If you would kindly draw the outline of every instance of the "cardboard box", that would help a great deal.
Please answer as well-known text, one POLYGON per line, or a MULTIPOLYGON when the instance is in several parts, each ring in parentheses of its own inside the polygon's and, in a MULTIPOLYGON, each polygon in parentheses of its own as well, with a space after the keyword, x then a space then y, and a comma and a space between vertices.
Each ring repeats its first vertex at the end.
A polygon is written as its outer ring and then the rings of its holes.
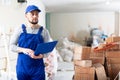
POLYGON ((107 80, 107 78, 105 70, 103 65, 99 63, 93 65, 95 68, 95 72, 97 76, 97 80, 107 80))
POLYGON ((106 39, 106 43, 117 42, 119 42, 120 41, 120 37, 118 36, 114 37, 109 37, 106 39))
POLYGON ((93 64, 99 63, 102 64, 106 63, 105 62, 105 53, 104 52, 92 53, 94 52, 90 53, 90 61, 91 59, 93 64))
POLYGON ((77 47, 75 47, 74 50, 74 60, 88 60, 91 52, 91 47, 81 46, 77 47))
POLYGON ((119 51, 120 49, 120 43, 115 43, 114 42, 115 46, 105 51, 119 51))
POLYGON ((115 80, 120 80, 120 72, 119 72, 114 79, 115 80))
POLYGON ((105 54, 106 57, 109 58, 120 58, 120 51, 107 51, 105 54))
POLYGON ((93 67, 85 67, 75 66, 75 71, 74 80, 94 80, 95 78, 95 68, 93 67))
POLYGON ((92 65, 92 60, 74 60, 74 65, 76 66, 87 67, 91 67, 92 65))
POLYGON ((110 78, 110 80, 114 80, 118 73, 119 73, 120 69, 120 51, 109 51, 107 52, 106 53, 106 63, 107 67, 106 67, 108 75, 110 78))

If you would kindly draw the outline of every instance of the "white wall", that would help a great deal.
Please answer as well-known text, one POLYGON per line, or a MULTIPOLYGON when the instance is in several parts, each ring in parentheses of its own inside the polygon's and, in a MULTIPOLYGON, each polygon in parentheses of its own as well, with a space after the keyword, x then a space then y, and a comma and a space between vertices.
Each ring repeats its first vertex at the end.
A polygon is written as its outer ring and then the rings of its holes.
POLYGON ((59 39, 62 37, 66 37, 69 36, 70 33, 75 33, 76 37, 77 35, 77 38, 81 39, 80 40, 81 43, 83 41, 85 37, 89 35, 89 30, 88 26, 90 25, 92 27, 97 27, 101 26, 102 28, 103 31, 104 29, 105 34, 110 35, 112 32, 113 34, 115 30, 114 26, 115 28, 115 13, 113 12, 83 12, 79 13, 51 13, 50 16, 50 25, 51 35, 54 37, 52 38, 59 39))
POLYGON ((42 12, 40 14, 39 24, 43 26, 45 26, 45 7, 41 1, 35 0, 28 0, 27 3, 17 3, 17 0, 16 2, 12 0, 11 4, 7 5, 0 5, 0 11, 1 9, 0 16, 0 33, 3 29, 4 28, 5 28, 5 32, 8 33, 9 33, 11 27, 13 30, 13 28, 21 25, 21 24, 26 22, 25 18, 25 14, 23 13, 25 13, 25 9, 27 5, 32 4, 36 5, 40 8, 42 12))
POLYGON ((23 24, 24 19, 25 21, 24 14, 24 9, 25 5, 21 6, 23 5, 17 6, 18 5, 14 6, 0 6, 0 11, 1 9, 0 16, 0 32, 4 27, 5 29, 5 31, 9 31, 10 28, 19 26, 22 22, 23 24))

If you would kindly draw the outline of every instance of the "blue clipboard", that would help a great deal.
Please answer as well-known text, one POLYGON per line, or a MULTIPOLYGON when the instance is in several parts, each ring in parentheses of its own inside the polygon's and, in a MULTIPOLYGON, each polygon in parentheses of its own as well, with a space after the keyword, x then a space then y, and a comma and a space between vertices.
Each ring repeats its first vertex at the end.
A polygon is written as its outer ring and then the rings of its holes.
POLYGON ((37 45, 36 49, 34 53, 37 57, 39 54, 43 54, 48 53, 52 51, 53 51, 53 50, 57 44, 59 42, 57 41, 53 41, 51 42, 41 43, 37 45))

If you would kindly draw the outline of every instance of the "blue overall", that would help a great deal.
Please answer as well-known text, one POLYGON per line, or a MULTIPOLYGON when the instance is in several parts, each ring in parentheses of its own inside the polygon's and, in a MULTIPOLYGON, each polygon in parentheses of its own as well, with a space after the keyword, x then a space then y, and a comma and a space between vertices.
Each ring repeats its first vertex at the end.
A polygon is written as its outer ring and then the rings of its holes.
MULTIPOLYGON (((23 53, 19 53, 18 56, 16 69, 17 75, 18 80, 45 80, 45 71, 44 67, 45 68, 44 64, 43 59, 34 59, 32 58, 28 55, 23 53)), ((38 43, 43 43, 44 41, 42 35, 41 37, 41 33, 43 29, 43 27, 40 27, 38 33, 36 34, 27 33, 25 25, 23 23, 22 27, 23 33, 22 32, 18 40, 18 45, 19 47, 28 48, 34 50, 35 50, 38 43)))

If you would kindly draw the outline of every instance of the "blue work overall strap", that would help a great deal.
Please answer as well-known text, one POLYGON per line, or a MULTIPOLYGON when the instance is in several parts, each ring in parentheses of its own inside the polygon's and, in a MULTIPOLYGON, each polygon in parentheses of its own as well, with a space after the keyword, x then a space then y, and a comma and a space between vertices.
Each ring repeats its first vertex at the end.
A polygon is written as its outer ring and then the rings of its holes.
POLYGON ((23 33, 24 33, 28 32, 26 31, 26 27, 23 23, 22 26, 23 33))
POLYGON ((42 34, 43 29, 42 25, 39 29, 38 33, 36 34, 40 37, 38 37, 39 39, 39 43, 43 43, 44 41, 42 34))
POLYGON ((41 34, 43 30, 43 27, 41 26, 37 34, 41 34))

